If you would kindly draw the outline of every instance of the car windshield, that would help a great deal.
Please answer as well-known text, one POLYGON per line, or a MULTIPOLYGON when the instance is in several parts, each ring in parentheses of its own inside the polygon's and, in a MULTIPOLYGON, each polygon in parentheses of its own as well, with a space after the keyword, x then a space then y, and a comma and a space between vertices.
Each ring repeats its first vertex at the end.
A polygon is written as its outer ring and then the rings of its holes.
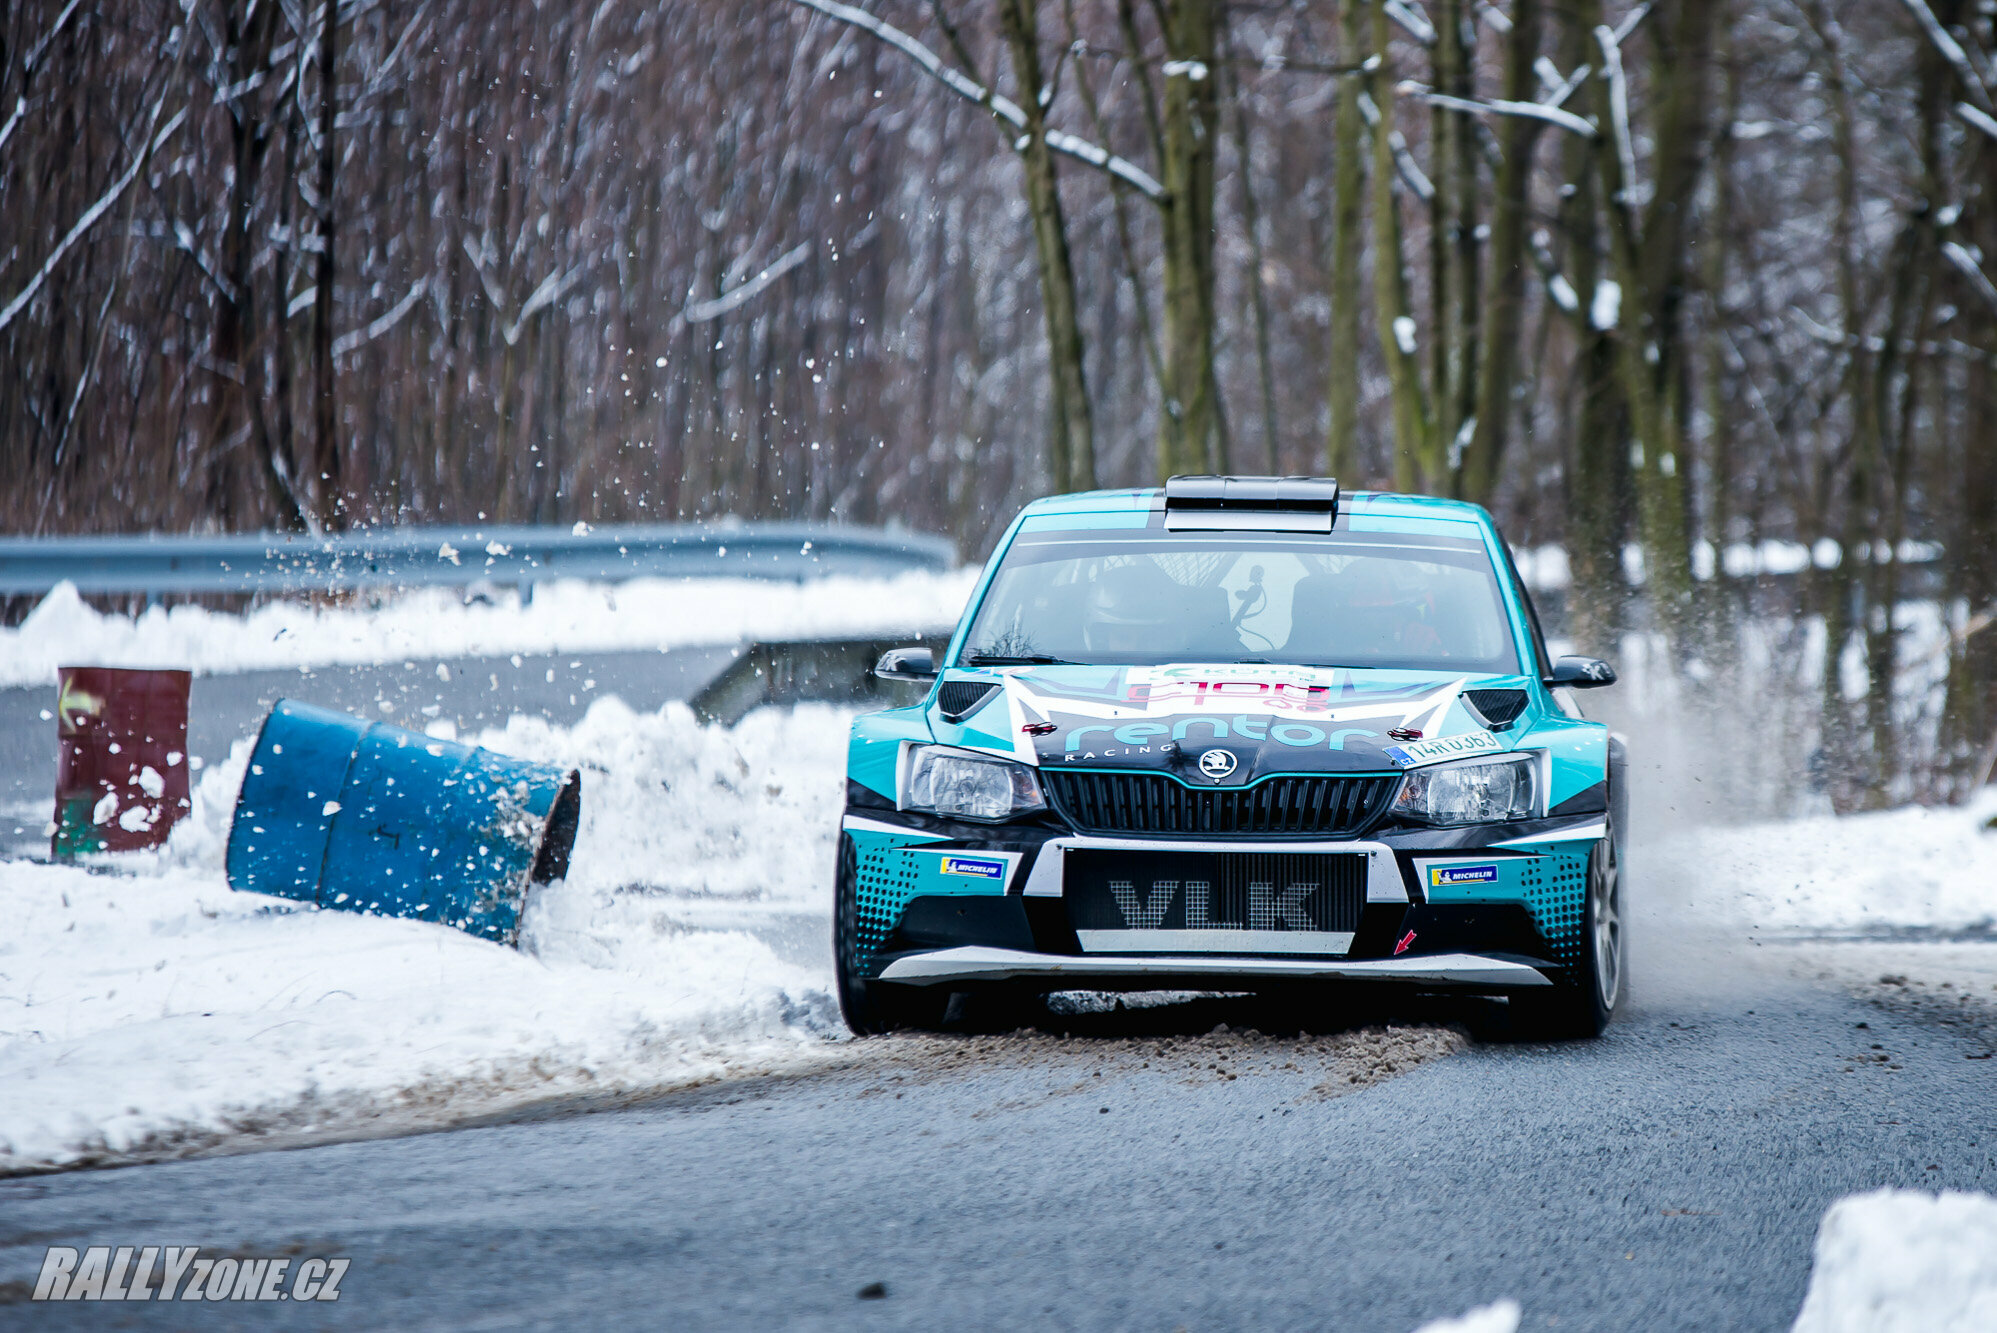
POLYGON ((1489 556, 1480 540, 1392 534, 1147 531, 1026 532, 1015 539, 980 606, 959 664, 1058 663, 1132 665, 1239 662, 1508 674, 1521 670, 1489 556))

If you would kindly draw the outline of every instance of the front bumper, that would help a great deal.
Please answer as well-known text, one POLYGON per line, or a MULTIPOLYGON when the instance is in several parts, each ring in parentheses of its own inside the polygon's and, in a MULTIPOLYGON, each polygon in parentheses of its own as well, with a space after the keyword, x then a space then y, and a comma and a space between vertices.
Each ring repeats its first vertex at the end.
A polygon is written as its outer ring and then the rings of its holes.
POLYGON ((1577 963, 1588 854, 1607 829, 1601 814, 1469 830, 1389 832, 1358 840, 1195 839, 1071 834, 1057 828, 953 824, 874 809, 853 809, 842 826, 854 849, 865 976, 910 985, 1023 981, 1077 989, 1178 989, 1302 980, 1373 981, 1500 992, 1549 984, 1577 963), (1190 923, 1171 911, 1162 921, 1105 920, 1068 897, 1072 862, 1128 854, 1138 877, 1180 855, 1340 856, 1361 878, 1348 881, 1353 913, 1334 930, 1173 929, 1190 923))
POLYGON ((1084 989, 1176 989, 1236 980, 1259 982, 1347 980, 1395 982, 1483 989, 1541 988, 1551 984, 1539 968, 1527 960, 1458 953, 1376 959, 1342 959, 1218 955, 1174 956, 1062 955, 973 946, 909 953, 895 959, 880 972, 880 980, 917 985, 1025 980, 1042 981, 1084 989))

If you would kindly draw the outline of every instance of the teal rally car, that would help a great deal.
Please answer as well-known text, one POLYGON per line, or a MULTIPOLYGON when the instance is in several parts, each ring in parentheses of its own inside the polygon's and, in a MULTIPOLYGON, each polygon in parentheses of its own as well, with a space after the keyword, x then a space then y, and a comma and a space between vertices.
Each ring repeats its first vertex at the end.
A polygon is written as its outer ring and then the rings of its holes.
POLYGON ((877 674, 929 684, 922 703, 861 716, 853 723, 836 879, 834 942, 839 996, 848 1025, 861 1034, 940 1022, 951 994, 995 985, 1052 990, 1257 990, 1308 982, 1376 982, 1506 996, 1515 1028, 1546 1036, 1599 1035, 1624 997, 1626 945, 1620 868, 1627 825, 1622 746, 1605 725, 1582 717, 1571 692, 1614 683, 1608 664, 1588 658, 1549 659, 1535 611, 1499 530, 1483 508, 1447 499, 1341 491, 1331 478, 1174 477, 1161 489, 1070 494, 1029 504, 1001 539, 939 664, 923 647, 887 653, 877 674))

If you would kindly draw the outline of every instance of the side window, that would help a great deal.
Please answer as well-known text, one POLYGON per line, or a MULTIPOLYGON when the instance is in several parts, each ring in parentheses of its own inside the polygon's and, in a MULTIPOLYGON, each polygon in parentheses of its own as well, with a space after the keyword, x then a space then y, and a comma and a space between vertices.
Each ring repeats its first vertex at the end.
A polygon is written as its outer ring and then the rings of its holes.
POLYGON ((1543 680, 1551 674, 1552 665, 1545 643, 1542 629, 1535 605, 1519 574, 1510 551, 1509 543, 1498 533, 1498 543, 1507 576, 1526 614, 1538 673, 1543 680))

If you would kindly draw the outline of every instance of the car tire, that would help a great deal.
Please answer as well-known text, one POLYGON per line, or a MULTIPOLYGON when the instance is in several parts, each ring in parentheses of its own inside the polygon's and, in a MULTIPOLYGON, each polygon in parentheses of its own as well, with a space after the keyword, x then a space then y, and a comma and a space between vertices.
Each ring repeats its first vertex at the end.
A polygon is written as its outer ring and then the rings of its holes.
POLYGON ((1606 1029, 1627 990, 1627 942, 1624 929, 1625 915, 1617 845, 1613 833, 1596 844, 1589 856, 1584 902, 1581 956, 1575 965, 1551 986, 1518 993, 1510 999, 1513 1035, 1530 1041, 1597 1037, 1606 1029))
POLYGON ((841 1011, 848 1028, 856 1035, 874 1035, 901 1029, 935 1028, 941 1025, 952 994, 947 988, 905 986, 865 979, 862 957, 857 886, 857 857, 851 837, 841 834, 836 876, 833 939, 836 989, 841 1011))

